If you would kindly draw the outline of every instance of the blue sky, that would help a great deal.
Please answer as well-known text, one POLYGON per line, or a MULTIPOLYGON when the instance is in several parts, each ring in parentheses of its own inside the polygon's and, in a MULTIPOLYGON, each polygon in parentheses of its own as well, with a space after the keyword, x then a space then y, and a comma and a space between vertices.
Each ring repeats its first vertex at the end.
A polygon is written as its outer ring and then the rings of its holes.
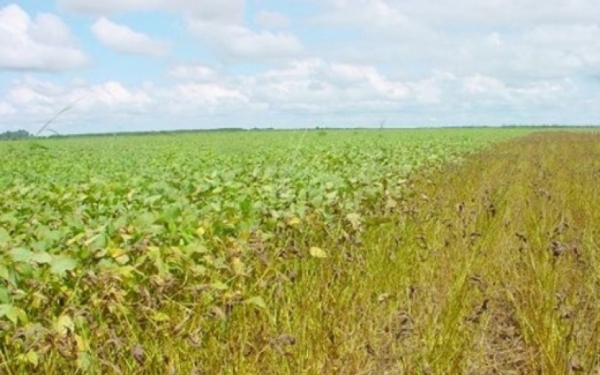
POLYGON ((600 122, 600 2, 589 0, 498 0, 494 1, 466 0, 306 0, 302 1, 280 0, 49 0, 1 1, 0 6, 0 131, 24 128, 34 132, 48 119, 70 103, 78 103, 52 125, 55 131, 66 133, 232 127, 376 127, 385 118, 387 127, 523 124, 596 124, 600 122))

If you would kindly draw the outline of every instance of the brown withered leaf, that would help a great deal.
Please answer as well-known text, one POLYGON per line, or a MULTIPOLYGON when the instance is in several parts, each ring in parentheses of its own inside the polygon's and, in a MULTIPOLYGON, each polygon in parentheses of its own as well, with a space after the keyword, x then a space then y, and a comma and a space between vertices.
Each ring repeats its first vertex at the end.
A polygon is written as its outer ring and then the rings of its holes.
POLYGON ((143 348, 140 344, 136 344, 131 350, 131 354, 138 364, 143 365, 145 361, 145 352, 143 348))

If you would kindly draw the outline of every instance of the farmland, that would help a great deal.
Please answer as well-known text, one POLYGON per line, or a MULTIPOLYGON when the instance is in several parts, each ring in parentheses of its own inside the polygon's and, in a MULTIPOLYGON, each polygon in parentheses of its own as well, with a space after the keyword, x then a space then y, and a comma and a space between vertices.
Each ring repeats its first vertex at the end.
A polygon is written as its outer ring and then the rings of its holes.
POLYGON ((597 134, 560 133, 513 129, 446 130, 307 131, 220 133, 32 140, 0 143, 0 260, 0 373, 241 373, 245 374, 348 373, 560 373, 598 369, 598 274, 599 214, 591 208, 599 206, 600 139, 597 134))

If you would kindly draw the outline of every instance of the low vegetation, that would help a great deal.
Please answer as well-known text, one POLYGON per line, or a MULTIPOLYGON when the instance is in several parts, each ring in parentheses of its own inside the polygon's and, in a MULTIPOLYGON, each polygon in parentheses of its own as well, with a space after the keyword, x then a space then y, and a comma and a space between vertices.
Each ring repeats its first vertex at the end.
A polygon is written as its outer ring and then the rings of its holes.
POLYGON ((600 218, 593 208, 599 204, 600 139, 597 135, 553 132, 515 138, 531 130, 496 130, 342 131, 229 133, 64 139, 13 142, 0 145, 0 187, 3 191, 0 212, 0 371, 7 373, 241 373, 314 374, 341 373, 560 373, 598 370, 597 256, 600 218))

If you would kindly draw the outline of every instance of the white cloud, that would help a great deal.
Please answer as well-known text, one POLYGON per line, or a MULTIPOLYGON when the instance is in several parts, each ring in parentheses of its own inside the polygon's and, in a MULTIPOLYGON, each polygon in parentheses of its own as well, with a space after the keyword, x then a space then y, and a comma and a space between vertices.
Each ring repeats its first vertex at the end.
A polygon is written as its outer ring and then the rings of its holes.
POLYGON ((142 90, 130 90, 124 87, 120 82, 114 81, 109 81, 102 84, 93 86, 89 88, 89 92, 84 92, 83 94, 84 100, 86 95, 90 95, 87 99, 89 105, 100 105, 109 108, 124 108, 144 111, 147 110, 149 105, 152 104, 152 99, 142 90))
POLYGON ((582 25, 538 26, 530 29, 523 34, 523 44, 530 47, 533 51, 538 53, 538 59, 534 62, 544 67, 550 59, 559 67, 567 71, 573 72, 581 68, 596 68, 600 67, 600 28, 597 23, 588 25, 582 25))
POLYGON ((76 83, 69 85, 59 85, 29 77, 14 81, 7 90, 6 99, 13 107, 28 115, 40 115, 44 117, 57 112, 68 104, 77 102, 74 111, 87 110, 94 108, 100 111, 147 111, 152 103, 152 99, 141 89, 128 89, 119 82, 115 81, 108 81, 100 84, 90 85, 76 83))
POLYGON ((534 104, 553 104, 558 105, 562 99, 572 99, 577 90, 572 81, 568 79, 549 81, 544 81, 524 82, 519 85, 509 85, 498 78, 477 74, 463 79, 463 91, 472 103, 482 103, 486 105, 499 106, 504 106, 508 105, 514 108, 535 108, 534 104))
POLYGON ((445 100, 448 100, 447 96, 452 89, 452 85, 457 81, 457 77, 453 74, 449 72, 439 71, 434 71, 430 77, 415 82, 409 83, 409 86, 415 99, 420 103, 427 105, 438 105, 445 100))
POLYGON ((244 76, 241 83, 253 100, 267 104, 273 110, 279 111, 296 110, 303 110, 313 112, 322 112, 342 110, 352 108, 375 108, 388 109, 396 106, 409 97, 409 89, 404 83, 388 79, 372 66, 351 65, 338 63, 328 63, 318 59, 308 59, 295 61, 282 68, 275 69, 251 76, 244 76))
POLYGON ((241 24, 243 20, 246 0, 229 0, 225 1, 219 0, 205 0, 201 1, 193 0, 163 0, 163 6, 164 8, 183 13, 187 17, 200 21, 226 25, 241 24))
POLYGON ((10 104, 5 102, 0 101, 0 115, 7 115, 16 113, 16 111, 14 107, 10 104))
POLYGON ((255 21, 257 25, 263 28, 285 28, 290 25, 290 21, 288 17, 284 14, 279 12, 263 10, 256 13, 254 17, 255 21))
POLYGON ((478 94, 491 92, 492 93, 499 93, 504 91, 506 87, 503 82, 495 78, 478 74, 473 76, 466 78, 464 82, 464 89, 466 93, 471 94, 478 94))
POLYGON ((201 1, 193 0, 57 0, 59 6, 63 9, 78 13, 88 14, 100 16, 106 16, 114 14, 156 10, 166 10, 178 12, 199 19, 222 23, 239 23, 242 21, 245 4, 245 0, 229 0, 225 1, 217 0, 205 0, 201 1))
POLYGON ((207 47, 223 61, 269 61, 295 57, 301 55, 303 51, 303 46, 300 40, 290 32, 259 31, 251 29, 244 24, 245 0, 219 1, 213 0, 200 3, 194 0, 176 0, 166 5, 170 9, 181 12, 184 16, 188 29, 197 39, 201 45, 207 47))
POLYGON ((230 24, 222 24, 202 21, 194 18, 189 18, 188 23, 190 30, 198 39, 202 43, 208 46, 224 60, 237 60, 266 61, 299 56, 303 51, 302 43, 292 34, 284 32, 254 31, 242 25, 230 24))
POLYGON ((0 69, 29 70, 43 70, 52 71, 65 70, 85 66, 88 61, 84 53, 76 47, 67 25, 57 16, 50 14, 38 14, 34 19, 17 5, 12 4, 0 9, 0 69))
POLYGON ((214 83, 194 83, 181 83, 174 86, 169 86, 158 89, 155 93, 160 102, 161 112, 173 115, 207 114, 226 113, 231 108, 244 108, 249 100, 239 89, 226 87, 226 85, 214 83))
POLYGON ((374 32, 382 29, 399 28, 408 27, 411 23, 410 19, 396 7, 388 1, 382 0, 329 0, 330 9, 327 11, 317 16, 317 21, 324 25, 333 26, 340 26, 361 27, 366 32, 374 32))
POLYGON ((541 23, 566 24, 576 22, 597 22, 596 14, 600 14, 600 3, 594 0, 551 0, 542 2, 538 0, 495 0, 491 1, 467 0, 454 1, 450 0, 434 0, 426 2, 415 0, 404 1, 398 0, 389 0, 390 4, 410 17, 432 24, 439 25, 451 23, 456 24, 470 24, 487 27, 526 25, 536 25, 541 23))
POLYGON ((133 30, 126 26, 114 23, 103 17, 95 22, 92 27, 92 31, 97 39, 103 44, 121 53, 148 55, 149 56, 162 56, 168 53, 169 47, 169 43, 164 41, 155 40, 144 34, 133 30))
POLYGON ((176 79, 192 81, 199 82, 213 82, 220 78, 219 73, 213 69, 207 66, 199 64, 189 64, 185 65, 179 65, 172 67, 167 71, 167 75, 176 79))
MULTIPOLYGON (((73 11, 103 15, 115 13, 155 9, 167 10, 181 14, 189 30, 202 45, 209 48, 225 61, 238 61, 242 60, 267 61, 299 56, 303 50, 302 42, 295 36, 288 32, 256 31, 244 25, 245 0, 232 0, 228 1, 208 0, 200 2, 195 0, 155 0, 147 3, 139 0, 59 0, 59 4, 73 11)), ((160 51, 165 48, 143 35, 114 24, 103 18, 94 27, 94 32, 102 42, 122 52, 147 53, 160 51)), ((260 15, 262 21, 281 23, 285 21, 283 15, 271 12, 260 15)))
POLYGON ((77 103, 53 124, 52 129, 56 131, 73 133, 121 130, 145 129, 169 126, 182 127, 181 119, 199 118, 217 114, 241 113, 242 108, 253 108, 245 94, 238 88, 231 87, 223 83, 204 83, 194 82, 157 86, 150 82, 137 86, 128 86, 118 81, 112 80, 96 84, 87 84, 81 81, 60 85, 29 77, 10 83, 4 97, 0 96, 0 112, 12 115, 0 118, 0 127, 21 127, 33 132, 38 131, 38 127, 70 103, 77 103), (162 123, 156 119, 163 119, 162 123))
POLYGON ((140 11, 144 11, 156 9, 165 2, 162 0, 57 0, 59 7, 72 11, 81 13, 97 15, 104 15, 127 12, 140 11))
POLYGON ((600 14, 600 3, 592 0, 552 1, 541 3, 537 0, 496 0, 492 1, 464 0, 457 1, 439 0, 424 2, 413 0, 326 0, 313 20, 318 27, 337 30, 340 35, 350 32, 361 36, 332 43, 327 42, 314 44, 309 50, 325 59, 336 59, 356 64, 384 65, 415 80, 434 70, 450 71, 459 76, 469 76, 477 73, 498 78, 507 82, 563 79, 580 75, 593 76, 600 71, 600 28, 595 15, 600 14))
POLYGON ((243 18, 245 7, 245 0, 225 1, 208 1, 201 4, 192 0, 176 0, 167 7, 183 13, 189 30, 201 44, 212 50, 221 60, 230 61, 248 60, 253 61, 267 61, 298 56, 304 50, 299 38, 288 32, 255 31, 244 25, 243 18))

